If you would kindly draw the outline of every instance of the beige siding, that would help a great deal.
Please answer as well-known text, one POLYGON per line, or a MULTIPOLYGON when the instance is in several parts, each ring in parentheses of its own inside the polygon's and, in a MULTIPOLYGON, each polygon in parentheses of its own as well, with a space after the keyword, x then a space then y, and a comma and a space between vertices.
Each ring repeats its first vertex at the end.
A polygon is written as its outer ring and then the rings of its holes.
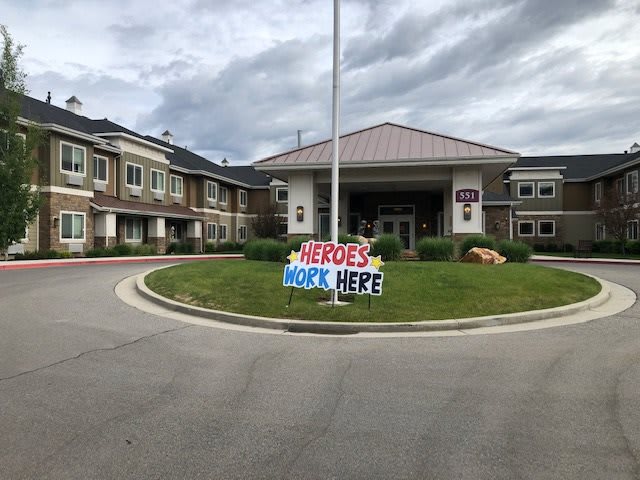
POLYGON ((511 197, 515 200, 522 201, 521 205, 517 207, 518 211, 559 211, 563 210, 563 184, 561 180, 533 180, 531 181, 521 180, 510 182, 511 189, 510 190, 511 197), (538 198, 538 184, 542 182, 553 182, 555 185, 555 196, 552 198, 538 198), (534 198, 519 198, 519 183, 534 183, 534 198))
POLYGON ((570 211, 586 211, 592 209, 592 187, 590 184, 582 183, 565 183, 563 193, 564 201, 564 209, 570 211))
POLYGON ((50 153, 49 172, 49 185, 82 190, 93 190, 93 145, 78 139, 51 133, 49 140, 50 153), (82 186, 68 185, 66 179, 66 173, 61 172, 61 144, 62 142, 85 149, 85 171, 82 182, 82 186))
POLYGON ((564 221, 565 226, 564 233, 564 242, 576 246, 579 240, 595 240, 595 227, 596 219, 595 215, 576 215, 564 214, 564 221))
POLYGON ((118 197, 123 200, 153 204, 163 205, 167 205, 171 203, 169 191, 170 186, 169 181, 169 172, 168 165, 137 155, 128 152, 124 152, 121 157, 118 167, 118 197), (143 167, 142 176, 142 193, 140 197, 129 196, 129 187, 126 186, 126 164, 128 163, 139 165, 143 167), (163 201, 154 200, 151 190, 151 168, 165 172, 165 195, 163 201))

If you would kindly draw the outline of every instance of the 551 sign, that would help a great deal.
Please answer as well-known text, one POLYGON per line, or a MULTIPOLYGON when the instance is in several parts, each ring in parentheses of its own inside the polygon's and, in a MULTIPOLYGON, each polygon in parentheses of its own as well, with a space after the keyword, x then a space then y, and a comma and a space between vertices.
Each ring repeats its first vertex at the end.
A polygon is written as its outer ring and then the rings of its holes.
POLYGON ((474 189, 461 189, 456 191, 456 202, 460 203, 471 202, 479 202, 479 191, 474 189))

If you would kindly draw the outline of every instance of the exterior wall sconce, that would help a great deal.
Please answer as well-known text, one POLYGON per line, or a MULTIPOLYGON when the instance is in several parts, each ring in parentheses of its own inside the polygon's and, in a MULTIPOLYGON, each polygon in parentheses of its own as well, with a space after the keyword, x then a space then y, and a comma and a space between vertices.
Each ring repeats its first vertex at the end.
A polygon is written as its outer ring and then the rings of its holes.
POLYGON ((341 226, 341 218, 342 217, 338 216, 338 226, 341 226))
POLYGON ((57 228, 59 223, 59 217, 57 216, 53 216, 52 219, 53 228, 57 228))
POLYGON ((465 203, 463 207, 463 217, 465 221, 467 221, 471 220, 471 204, 467 203, 465 203))
POLYGON ((500 230, 501 226, 500 221, 496 221, 495 224, 495 230, 498 231, 500 230))
POLYGON ((304 207, 302 206, 297 206, 296 211, 296 218, 298 222, 300 222, 304 221, 304 207))

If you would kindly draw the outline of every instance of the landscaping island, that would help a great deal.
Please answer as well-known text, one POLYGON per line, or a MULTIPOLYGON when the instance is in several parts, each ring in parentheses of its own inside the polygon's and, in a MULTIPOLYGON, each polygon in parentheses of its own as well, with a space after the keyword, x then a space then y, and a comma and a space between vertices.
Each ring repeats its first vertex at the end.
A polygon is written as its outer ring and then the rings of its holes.
POLYGON ((224 261, 206 261, 180 265, 157 270, 146 277, 146 285, 158 294, 179 302, 206 308, 250 315, 278 318, 323 321, 350 322, 408 322, 464 318, 545 309, 583 301, 597 294, 601 287, 596 280, 577 273, 529 264, 509 263, 498 265, 482 265, 445 262, 387 262, 381 269, 385 276, 382 296, 371 298, 371 311, 367 295, 349 295, 339 299, 350 301, 351 305, 333 308, 318 303, 329 299, 329 293, 319 289, 294 289, 291 305, 287 307, 291 290, 282 286, 284 264, 276 262, 246 261, 224 261))

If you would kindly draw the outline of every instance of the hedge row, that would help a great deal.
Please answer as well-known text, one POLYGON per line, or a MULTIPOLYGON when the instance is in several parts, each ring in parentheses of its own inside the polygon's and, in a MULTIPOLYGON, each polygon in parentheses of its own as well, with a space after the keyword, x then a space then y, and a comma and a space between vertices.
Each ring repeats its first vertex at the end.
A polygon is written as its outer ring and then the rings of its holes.
MULTIPOLYGON (((496 243, 492 237, 478 236, 469 236, 462 242, 460 251, 462 255, 474 247, 489 248, 496 251, 505 257, 511 262, 526 263, 532 255, 532 249, 525 243, 516 241, 504 240, 496 243)), ((419 241, 416 246, 416 250, 421 260, 432 261, 452 261, 455 257, 455 244, 451 239, 434 237, 432 238, 424 238, 419 241)))
POLYGON ((157 251, 155 246, 144 244, 140 245, 118 244, 113 247, 107 248, 94 248, 87 251, 85 255, 88 257, 105 257, 128 256, 143 256, 156 255, 157 251))
POLYGON ((38 251, 26 251, 24 254, 18 253, 14 256, 15 260, 30 260, 51 259, 68 258, 72 258, 73 254, 68 251, 46 250, 40 250, 38 251))

